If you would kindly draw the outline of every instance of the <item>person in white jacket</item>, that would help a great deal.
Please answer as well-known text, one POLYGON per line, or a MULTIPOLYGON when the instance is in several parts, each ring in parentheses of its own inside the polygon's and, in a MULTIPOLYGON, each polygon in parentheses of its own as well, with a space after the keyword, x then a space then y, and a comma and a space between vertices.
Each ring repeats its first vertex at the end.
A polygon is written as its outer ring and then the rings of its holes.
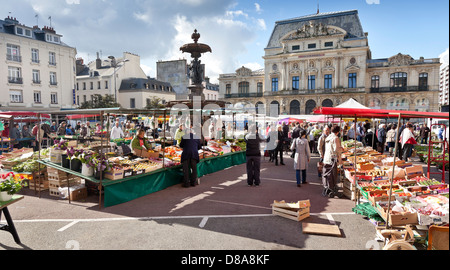
POLYGON ((123 131, 119 125, 119 123, 120 122, 116 121, 114 126, 111 130, 110 135, 110 139, 118 139, 124 137, 124 135, 123 131))

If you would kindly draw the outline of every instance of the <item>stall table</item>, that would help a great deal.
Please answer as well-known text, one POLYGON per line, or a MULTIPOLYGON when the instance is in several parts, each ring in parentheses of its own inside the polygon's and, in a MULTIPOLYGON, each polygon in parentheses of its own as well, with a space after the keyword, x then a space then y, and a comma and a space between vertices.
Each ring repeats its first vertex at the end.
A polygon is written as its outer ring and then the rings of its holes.
MULTIPOLYGON (((39 163, 74 175, 99 185, 104 189, 104 207, 107 207, 130 201, 135 199, 164 189, 171 186, 181 183, 183 178, 182 165, 158 169, 150 172, 131 176, 116 180, 104 179, 100 180, 93 177, 88 177, 69 169, 65 168, 58 164, 45 160, 38 160, 39 163)), ((229 167, 242 164, 246 162, 246 158, 245 151, 238 151, 224 154, 216 157, 201 159, 198 165, 198 177, 219 171, 229 167)))
POLYGON ((21 244, 20 239, 16 230, 8 209, 8 206, 24 198, 24 196, 20 195, 13 195, 12 199, 8 201, 0 201, 0 220, 2 212, 5 216, 7 223, 8 224, 0 224, 0 230, 8 231, 9 232, 13 235, 14 240, 17 244, 21 244))

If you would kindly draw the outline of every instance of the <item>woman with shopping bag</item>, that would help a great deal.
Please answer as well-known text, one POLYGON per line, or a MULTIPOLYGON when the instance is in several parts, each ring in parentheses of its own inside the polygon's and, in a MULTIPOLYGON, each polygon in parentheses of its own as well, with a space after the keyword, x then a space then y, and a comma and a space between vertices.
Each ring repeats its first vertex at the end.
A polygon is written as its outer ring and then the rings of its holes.
POLYGON ((417 144, 417 142, 414 137, 413 130, 413 125, 409 123, 408 123, 405 128, 402 132, 400 138, 400 142, 402 146, 403 151, 402 156, 403 160, 406 162, 411 155, 413 147, 413 146, 417 144))
POLYGON ((307 184, 306 177, 306 169, 310 160, 311 154, 309 144, 306 138, 306 130, 302 130, 300 133, 300 137, 294 139, 290 148, 293 152, 295 149, 294 162, 294 168, 296 172, 296 176, 297 186, 301 188, 301 184, 307 184), (299 176, 301 172, 301 177, 299 176))

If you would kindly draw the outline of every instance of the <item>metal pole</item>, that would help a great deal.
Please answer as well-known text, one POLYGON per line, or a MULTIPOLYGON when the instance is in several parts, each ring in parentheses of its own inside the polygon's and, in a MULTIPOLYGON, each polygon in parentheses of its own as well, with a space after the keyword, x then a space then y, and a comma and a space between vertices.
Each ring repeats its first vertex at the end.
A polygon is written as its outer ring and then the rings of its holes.
MULTIPOLYGON (((386 217, 386 229, 390 227, 389 223, 390 207, 392 192, 393 181, 394 179, 395 162, 399 140, 400 135, 398 131, 399 131, 399 128, 397 128, 396 135, 395 148, 393 162, 393 166, 392 173, 390 181, 389 195, 388 202, 388 207, 386 217)), ((401 116, 401 114, 399 114, 398 119, 398 127, 399 127, 401 116)))
MULTIPOLYGON (((40 157, 41 145, 40 130, 39 130, 41 127, 41 113, 38 113, 38 131, 36 135, 38 139, 38 160, 42 159, 40 157)), ((40 172, 40 163, 38 163, 38 178, 37 184, 36 181, 34 181, 34 185, 35 195, 36 193, 36 187, 38 183, 39 184, 39 198, 41 197, 40 190, 41 181, 40 172)))
MULTIPOLYGON (((102 186, 103 174, 104 173, 100 172, 100 176, 99 191, 99 209, 101 209, 102 189, 103 189, 102 186)), ((101 141, 100 152, 100 162, 103 163, 103 157, 102 153, 103 147, 103 138, 101 135, 103 134, 100 134, 101 141)), ((103 117, 104 111, 100 111, 100 122, 102 126, 103 124, 103 117)))

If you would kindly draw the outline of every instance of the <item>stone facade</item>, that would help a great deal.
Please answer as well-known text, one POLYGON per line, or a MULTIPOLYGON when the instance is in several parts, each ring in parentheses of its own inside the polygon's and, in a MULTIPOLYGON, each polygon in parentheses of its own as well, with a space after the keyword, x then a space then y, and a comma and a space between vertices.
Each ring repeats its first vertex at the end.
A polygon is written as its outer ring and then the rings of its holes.
POLYGON ((386 59, 372 59, 368 41, 368 34, 363 31, 356 10, 316 14, 277 22, 265 50, 263 70, 253 71, 245 67, 241 67, 231 74, 223 74, 219 76, 220 99, 233 104, 241 103, 250 107, 260 104, 274 104, 279 106, 279 114, 292 114, 296 115, 309 114, 317 106, 335 106, 352 98, 369 107, 408 110, 437 111, 439 107, 439 58, 414 60, 410 55, 398 54, 386 59))
POLYGON ((118 102, 121 99, 119 90, 123 80, 130 78, 136 78, 147 79, 147 76, 140 66, 140 56, 128 52, 124 52, 122 57, 116 58, 100 59, 98 52, 97 55, 97 59, 84 66, 82 59, 77 59, 76 93, 76 100, 78 105, 90 100, 94 94, 99 94, 103 96, 107 94, 117 97, 118 102))
POLYGON ((75 59, 77 50, 61 41, 62 35, 58 34, 53 28, 47 27, 40 28, 36 26, 30 27, 20 24, 17 18, 8 18, 0 21, 0 61, 3 65, 0 69, 0 93, 3 98, 0 101, 0 111, 44 111, 74 108, 76 100, 74 96, 75 82, 75 59))

